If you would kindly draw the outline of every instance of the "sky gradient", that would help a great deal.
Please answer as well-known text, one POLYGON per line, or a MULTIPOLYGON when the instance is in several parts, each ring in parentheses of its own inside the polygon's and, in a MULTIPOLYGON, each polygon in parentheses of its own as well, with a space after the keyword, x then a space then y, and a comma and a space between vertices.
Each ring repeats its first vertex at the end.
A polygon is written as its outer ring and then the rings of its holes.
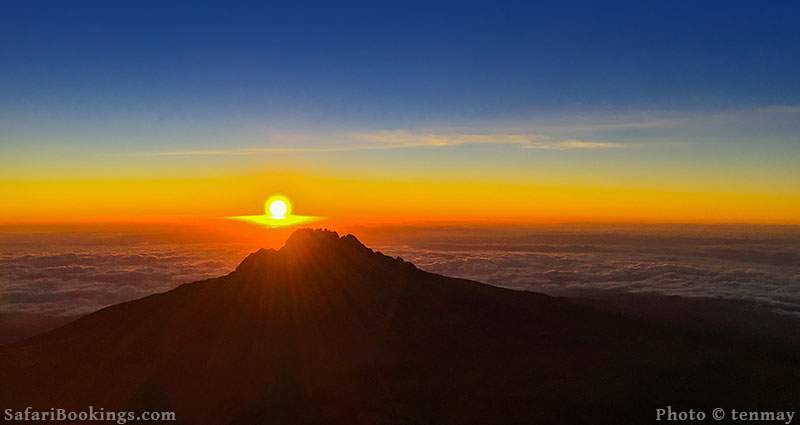
POLYGON ((62 5, 37 2, 35 6, 5 6, 0 21, 0 222, 183 220, 260 213, 265 198, 277 191, 291 197, 298 213, 347 221, 620 222, 800 223, 800 30, 795 22, 800 10, 796 2, 692 2, 536 3, 416 3, 294 7, 247 4, 176 3, 170 7, 144 2, 110 8, 99 2, 62 5))

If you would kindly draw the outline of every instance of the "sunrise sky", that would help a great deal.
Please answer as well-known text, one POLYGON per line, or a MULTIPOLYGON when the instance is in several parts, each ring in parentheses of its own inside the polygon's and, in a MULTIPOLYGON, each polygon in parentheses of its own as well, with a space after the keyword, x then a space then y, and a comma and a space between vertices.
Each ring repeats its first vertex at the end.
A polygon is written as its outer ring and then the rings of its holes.
POLYGON ((800 223, 800 32, 797 2, 661 2, 598 4, 575 2, 484 4, 458 2, 433 6, 425 2, 382 5, 279 7, 253 4, 223 7, 189 2, 172 7, 137 2, 138 7, 110 7, 82 2, 68 7, 3 7, 0 23, 0 223, 35 223, 206 219, 262 213, 264 200, 275 192, 289 196, 297 213, 353 222, 597 222, 800 223))

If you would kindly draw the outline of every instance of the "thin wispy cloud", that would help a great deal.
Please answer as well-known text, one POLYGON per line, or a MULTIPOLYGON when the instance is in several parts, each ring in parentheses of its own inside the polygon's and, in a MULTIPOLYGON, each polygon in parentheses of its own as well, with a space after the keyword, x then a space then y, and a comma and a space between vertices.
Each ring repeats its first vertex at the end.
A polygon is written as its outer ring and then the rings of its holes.
POLYGON ((328 153, 377 150, 443 148, 471 145, 502 146, 514 149, 558 150, 562 151, 627 149, 658 145, 684 145, 716 139, 737 140, 758 136, 759 142, 771 137, 783 140, 787 137, 770 133, 764 129, 774 128, 777 122, 780 128, 794 128, 800 113, 800 105, 774 105, 765 107, 736 109, 690 114, 666 111, 635 114, 572 116, 561 119, 539 121, 534 119, 521 123, 471 128, 411 130, 339 131, 325 133, 318 130, 265 134, 261 141, 251 140, 246 147, 240 146, 219 148, 214 146, 139 152, 125 155, 144 156, 239 156, 328 153), (504 127, 509 130, 497 130, 504 127))
POLYGON ((625 148, 631 146, 626 144, 607 142, 601 142, 582 140, 558 140, 560 141, 546 142, 522 146, 525 148, 532 149, 574 150, 578 149, 583 150, 593 150, 616 149, 625 148))
POLYGON ((605 140, 618 141, 618 137, 625 138, 633 133, 640 143, 663 143, 664 139, 677 139, 691 142, 702 139, 710 134, 724 135, 727 139, 735 138, 742 133, 758 133, 762 141, 766 133, 775 140, 791 138, 800 119, 800 105, 770 105, 769 106, 688 112, 682 111, 653 111, 615 115, 593 114, 563 117, 558 119, 542 120, 532 119, 515 127, 513 131, 523 133, 530 130, 538 134, 544 134, 558 139, 605 140))
POLYGON ((679 127, 684 123, 681 118, 672 116, 668 117, 633 117, 623 116, 598 120, 586 119, 578 119, 568 123, 560 124, 549 124, 540 126, 544 131, 554 133, 559 133, 563 132, 589 134, 597 132, 636 130, 664 130, 679 127))
POLYGON ((374 150, 421 148, 439 148, 469 145, 492 145, 528 149, 569 150, 593 150, 626 148, 625 144, 601 141, 569 139, 563 140, 535 134, 513 133, 479 133, 388 131, 377 131, 373 132, 354 132, 320 136, 292 134, 273 135, 267 139, 270 146, 241 148, 173 150, 137 153, 138 155, 161 156, 245 156, 265 154, 323 153, 374 150))
POLYGON ((351 135, 352 138, 395 147, 440 147, 470 145, 500 145, 515 146, 523 148, 568 150, 573 149, 609 149, 626 147, 622 144, 602 141, 568 139, 563 140, 541 134, 511 133, 500 132, 494 133, 420 133, 403 131, 384 131, 368 133, 358 133, 351 135))

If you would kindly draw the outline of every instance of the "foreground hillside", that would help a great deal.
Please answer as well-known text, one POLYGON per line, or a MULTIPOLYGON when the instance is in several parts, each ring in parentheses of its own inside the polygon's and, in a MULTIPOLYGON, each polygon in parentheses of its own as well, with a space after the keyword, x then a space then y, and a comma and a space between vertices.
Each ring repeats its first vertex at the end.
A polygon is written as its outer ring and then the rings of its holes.
POLYGON ((106 308, 53 331, 0 350, 0 405, 7 407, 58 407, 78 410, 91 405, 111 410, 175 410, 179 422, 196 424, 305 423, 621 423, 651 422, 658 407, 789 409, 800 397, 800 360, 792 350, 765 351, 756 346, 739 346, 722 337, 674 329, 539 294, 513 291, 424 272, 409 263, 373 252, 351 235, 340 237, 334 232, 302 230, 295 233, 281 250, 261 250, 250 255, 228 276, 184 285, 169 292, 106 308))

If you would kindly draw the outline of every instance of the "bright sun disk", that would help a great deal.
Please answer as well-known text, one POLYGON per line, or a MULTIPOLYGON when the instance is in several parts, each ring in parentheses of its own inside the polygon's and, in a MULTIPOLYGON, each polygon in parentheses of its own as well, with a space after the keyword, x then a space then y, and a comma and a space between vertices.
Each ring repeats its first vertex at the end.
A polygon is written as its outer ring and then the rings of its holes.
POLYGON ((282 219, 286 217, 288 210, 288 206, 286 202, 282 200, 278 199, 279 200, 273 200, 269 205, 268 209, 271 217, 278 219, 282 219))
POLYGON ((229 219, 242 221, 271 228, 288 227, 320 220, 323 217, 300 215, 294 214, 291 201, 285 196, 279 194, 275 194, 267 199, 264 205, 264 213, 257 215, 247 215, 226 217, 229 219))

